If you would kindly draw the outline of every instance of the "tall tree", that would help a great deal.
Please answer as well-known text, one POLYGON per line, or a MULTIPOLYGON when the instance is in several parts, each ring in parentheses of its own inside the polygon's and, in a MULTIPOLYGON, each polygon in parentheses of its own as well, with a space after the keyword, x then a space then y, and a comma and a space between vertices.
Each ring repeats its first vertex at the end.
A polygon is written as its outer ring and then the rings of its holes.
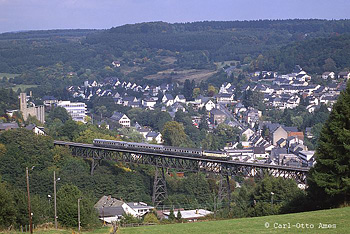
POLYGON ((175 121, 168 121, 164 126, 162 133, 162 135, 164 142, 165 145, 174 146, 188 146, 189 144, 189 139, 184 130, 184 129, 183 125, 175 121))
POLYGON ((315 154, 316 164, 311 170, 308 180, 310 186, 309 188, 310 194, 315 198, 323 199, 322 203, 325 204, 326 201, 330 202, 326 205, 332 206, 348 202, 350 201, 350 83, 348 83, 346 90, 342 92, 338 99, 336 104, 334 104, 333 109, 328 119, 322 129, 319 140, 317 149, 315 154))

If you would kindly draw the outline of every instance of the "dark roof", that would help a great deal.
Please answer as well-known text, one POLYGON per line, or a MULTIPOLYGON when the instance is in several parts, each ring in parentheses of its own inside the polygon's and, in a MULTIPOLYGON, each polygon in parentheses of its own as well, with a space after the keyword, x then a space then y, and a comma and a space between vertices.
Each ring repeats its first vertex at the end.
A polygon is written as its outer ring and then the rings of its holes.
POLYGON ((280 139, 276 142, 278 145, 279 145, 285 141, 287 139, 282 138, 280 139))
POLYGON ((123 207, 121 206, 125 203, 124 202, 110 196, 102 196, 98 202, 93 206, 98 209, 104 207, 104 208, 111 207, 123 207))
POLYGON ((37 126, 34 124, 30 124, 24 128, 28 129, 26 130, 32 130, 37 126))
POLYGON ((209 112, 213 115, 225 115, 225 113, 220 110, 216 109, 213 109, 209 112))
POLYGON ((41 99, 44 101, 49 100, 57 100, 55 97, 51 96, 45 96, 41 99))
POLYGON ((118 121, 125 115, 123 113, 119 112, 114 112, 112 116, 111 117, 112 120, 118 121))
POLYGON ((110 207, 98 208, 98 212, 100 217, 110 217, 121 216, 125 213, 124 209, 120 206, 118 207, 110 207))
POLYGON ((282 126, 280 124, 276 123, 267 123, 265 126, 269 129, 270 133, 274 132, 279 126, 282 126))
POLYGON ((126 101, 131 102, 135 100, 135 97, 131 96, 125 96, 127 97, 123 97, 123 101, 126 101))
POLYGON ((263 147, 254 147, 253 150, 254 154, 265 154, 265 148, 263 147))
POLYGON ((337 75, 344 76, 346 76, 350 73, 348 72, 341 72, 337 75))
POLYGON ((172 95, 170 94, 165 94, 165 96, 167 99, 168 100, 173 100, 174 99, 172 95))
POLYGON ((154 138, 158 136, 159 134, 160 133, 152 132, 148 132, 148 135, 147 133, 146 137, 150 137, 154 138))
POLYGON ((18 124, 16 123, 0 123, 0 130, 14 129, 19 128, 18 124))
POLYGON ((300 65, 296 65, 293 71, 293 73, 298 73, 302 71, 302 67, 301 69, 300 65))
POLYGON ((297 127, 284 127, 286 126, 283 127, 285 131, 286 130, 288 132, 298 132, 298 131, 297 127))

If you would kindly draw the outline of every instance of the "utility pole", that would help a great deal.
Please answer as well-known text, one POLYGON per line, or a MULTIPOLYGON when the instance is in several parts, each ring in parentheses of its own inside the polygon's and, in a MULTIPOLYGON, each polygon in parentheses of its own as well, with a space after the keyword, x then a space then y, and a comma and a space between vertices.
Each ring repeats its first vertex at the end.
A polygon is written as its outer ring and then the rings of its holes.
POLYGON ((57 229, 57 210, 56 195, 56 179, 55 170, 54 173, 54 217, 55 225, 55 229, 57 229))
POLYGON ((271 192, 271 205, 273 205, 273 198, 274 192, 271 192))
POLYGON ((30 233, 32 234, 33 232, 32 217, 31 208, 30 197, 29 182, 29 176, 28 167, 26 167, 26 179, 27 185, 28 201, 28 209, 29 217, 30 233))
POLYGON ((79 233, 81 229, 80 222, 80 200, 83 198, 78 198, 78 229, 79 233))

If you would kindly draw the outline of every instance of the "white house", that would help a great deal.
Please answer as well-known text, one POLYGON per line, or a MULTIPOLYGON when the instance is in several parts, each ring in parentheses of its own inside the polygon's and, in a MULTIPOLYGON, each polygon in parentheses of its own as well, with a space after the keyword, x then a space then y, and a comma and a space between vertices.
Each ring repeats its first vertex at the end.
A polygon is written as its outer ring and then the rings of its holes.
POLYGON ((174 103, 178 102, 181 103, 186 103, 186 100, 184 96, 182 95, 177 95, 174 100, 174 103))
POLYGON ((130 120, 125 114, 118 112, 114 112, 111 118, 112 120, 116 121, 121 125, 124 127, 130 127, 130 120))
POLYGON ((163 142, 161 133, 157 132, 155 132, 149 131, 151 132, 148 132, 146 136, 146 140, 149 141, 155 140, 157 143, 158 144, 162 143, 163 142))
POLYGON ((205 105, 204 105, 206 110, 209 111, 210 111, 216 107, 215 103, 211 100, 208 100, 205 105))
POLYGON ((145 203, 141 202, 134 202, 126 203, 123 201, 117 199, 110 196, 103 196, 94 206, 94 208, 98 210, 100 220, 102 220, 108 223, 109 223, 120 220, 124 214, 130 214, 135 217, 140 218, 146 214, 147 213, 154 209, 154 208, 155 207, 149 206, 145 203))
POLYGON ((152 98, 144 98, 146 99, 142 100, 142 105, 147 108, 152 110, 156 104, 156 100, 152 98))
POLYGON ((255 132, 250 128, 248 128, 246 129, 241 132, 241 136, 245 136, 247 140, 252 136, 253 136, 255 132))
POLYGON ((326 80, 327 79, 329 78, 334 79, 335 77, 335 73, 333 72, 325 72, 322 74, 322 78, 326 80))
POLYGON ((162 102, 165 103, 166 106, 170 106, 174 104, 174 99, 172 95, 170 94, 165 94, 162 99, 162 102))
POLYGON ((25 127, 28 130, 32 131, 37 135, 46 135, 45 131, 44 133, 44 129, 43 127, 39 127, 34 124, 29 124, 29 125, 25 127))
POLYGON ((345 79, 349 80, 350 78, 350 72, 341 72, 338 74, 338 78, 341 79, 345 79))

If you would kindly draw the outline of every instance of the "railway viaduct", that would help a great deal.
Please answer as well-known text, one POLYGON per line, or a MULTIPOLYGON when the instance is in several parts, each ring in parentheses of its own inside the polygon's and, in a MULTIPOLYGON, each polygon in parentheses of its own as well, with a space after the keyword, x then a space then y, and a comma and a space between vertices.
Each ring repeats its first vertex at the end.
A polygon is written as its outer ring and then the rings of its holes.
POLYGON ((150 152, 138 150, 109 148, 105 147, 95 146, 92 144, 88 144, 60 141, 54 141, 55 145, 67 147, 71 150, 73 156, 80 157, 87 159, 91 159, 91 176, 100 160, 111 160, 126 163, 131 163, 149 165, 156 167, 152 198, 153 203, 156 208, 161 205, 167 196, 167 192, 165 178, 165 169, 173 169, 183 171, 213 173, 220 176, 220 184, 218 197, 218 201, 221 202, 226 198, 230 202, 230 193, 229 178, 232 176, 257 177, 261 178, 267 175, 288 179, 293 179, 300 183, 306 184, 306 178, 309 168, 299 167, 289 167, 285 166, 242 162, 238 161, 228 161, 220 159, 215 159, 201 158, 182 155, 175 155, 164 153, 150 152))

